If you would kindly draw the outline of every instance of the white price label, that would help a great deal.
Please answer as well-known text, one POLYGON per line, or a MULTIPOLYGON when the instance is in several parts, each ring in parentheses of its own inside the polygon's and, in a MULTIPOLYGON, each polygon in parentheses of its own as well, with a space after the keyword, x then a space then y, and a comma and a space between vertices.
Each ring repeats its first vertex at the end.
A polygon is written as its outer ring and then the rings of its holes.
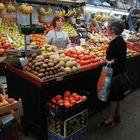
POLYGON ((63 76, 58 76, 60 77, 56 77, 56 81, 63 81, 63 76))
POLYGON ((8 123, 9 122, 14 119, 14 116, 11 114, 2 119, 2 121, 4 125, 8 123))

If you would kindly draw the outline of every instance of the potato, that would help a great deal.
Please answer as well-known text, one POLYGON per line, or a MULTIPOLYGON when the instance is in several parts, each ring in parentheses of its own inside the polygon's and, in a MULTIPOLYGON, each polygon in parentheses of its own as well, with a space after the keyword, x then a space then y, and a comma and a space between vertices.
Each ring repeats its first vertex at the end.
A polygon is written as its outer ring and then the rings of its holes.
POLYGON ((45 72, 45 69, 40 69, 39 72, 41 73, 45 72))
POLYGON ((49 71, 49 75, 53 75, 53 72, 51 71, 49 71))
POLYGON ((42 67, 43 68, 47 68, 47 64, 42 64, 41 68, 42 67))
POLYGON ((33 59, 30 57, 28 59, 29 62, 32 62, 33 59))
POLYGON ((27 71, 30 72, 31 70, 31 68, 29 67, 27 67, 27 71))
POLYGON ((49 72, 45 72, 46 77, 48 74, 49 76, 49 72))
POLYGON ((31 69, 34 70, 35 68, 34 64, 33 66, 32 64, 31 69))
POLYGON ((35 70, 38 71, 40 70, 40 67, 36 67, 35 70))
POLYGON ((26 64, 30 67, 32 66, 32 63, 30 63, 26 64))
POLYGON ((33 65, 35 65, 35 67, 40 66, 42 64, 39 62, 37 62, 33 65))
POLYGON ((41 78, 45 75, 43 73, 39 73, 37 76, 40 78, 41 78))
POLYGON ((50 67, 53 67, 54 65, 54 63, 53 62, 49 62, 47 65, 50 67))
POLYGON ((31 55, 32 59, 35 59, 37 55, 38 54, 34 53, 31 55))

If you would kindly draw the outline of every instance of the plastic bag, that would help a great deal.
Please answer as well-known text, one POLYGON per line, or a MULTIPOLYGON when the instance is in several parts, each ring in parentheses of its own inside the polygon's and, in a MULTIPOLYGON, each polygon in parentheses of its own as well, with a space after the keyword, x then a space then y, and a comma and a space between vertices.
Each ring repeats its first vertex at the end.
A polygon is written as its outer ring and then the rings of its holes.
POLYGON ((108 101, 108 98, 110 91, 111 80, 113 71, 111 67, 111 64, 109 63, 104 67, 103 66, 102 71, 99 78, 97 86, 97 93, 98 99, 105 102, 108 101))

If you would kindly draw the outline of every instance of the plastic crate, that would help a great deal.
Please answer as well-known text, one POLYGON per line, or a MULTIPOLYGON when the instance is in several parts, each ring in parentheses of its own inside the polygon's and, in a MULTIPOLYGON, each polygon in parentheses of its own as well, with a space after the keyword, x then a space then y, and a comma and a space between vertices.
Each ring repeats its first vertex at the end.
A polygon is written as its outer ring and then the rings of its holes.
POLYGON ((73 134, 77 131, 86 126, 87 126, 88 120, 88 111, 87 109, 79 113, 74 116, 72 116, 72 117, 65 120, 64 121, 54 117, 48 117, 48 129, 60 136, 65 138, 73 134))
POLYGON ((79 91, 77 92, 79 95, 83 95, 87 96, 87 100, 81 102, 71 107, 67 108, 63 105, 60 105, 55 103, 51 101, 50 100, 47 104, 47 115, 49 114, 50 116, 58 118, 62 120, 65 120, 79 113, 88 108, 88 97, 89 93, 84 91, 79 91), (50 105, 50 104, 54 106, 53 107, 51 106, 50 105))
POLYGON ((86 127, 85 127, 81 129, 72 135, 70 136, 65 138, 60 136, 49 130, 48 131, 48 140, 87 140, 87 136, 86 127))

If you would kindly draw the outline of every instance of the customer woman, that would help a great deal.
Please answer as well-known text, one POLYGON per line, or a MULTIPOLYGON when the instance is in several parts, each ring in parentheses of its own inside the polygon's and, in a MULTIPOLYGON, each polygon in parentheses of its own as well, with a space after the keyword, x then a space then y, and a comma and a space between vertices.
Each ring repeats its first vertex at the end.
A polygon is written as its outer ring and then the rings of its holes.
POLYGON ((64 18, 59 16, 60 17, 56 16, 53 18, 53 19, 52 23, 54 27, 54 29, 49 31, 45 39, 48 44, 57 46, 59 48, 66 48, 67 46, 70 42, 68 34, 64 31, 62 31, 63 21, 64 23, 64 18))
MULTIPOLYGON (((125 66, 126 56, 127 46, 124 40, 121 35, 125 27, 124 22, 121 20, 115 20, 111 22, 108 28, 108 32, 111 37, 112 37, 112 41, 110 43, 108 48, 106 52, 106 60, 111 63, 113 70, 113 76, 117 76, 119 74, 124 72, 125 70, 125 66)), ((119 88, 120 89, 116 91, 112 87, 110 91, 110 95, 109 99, 110 103, 109 112, 105 120, 106 121, 101 122, 99 125, 102 127, 113 125, 114 125, 116 121, 120 119, 120 102, 124 97, 124 93, 123 89, 119 88)))

